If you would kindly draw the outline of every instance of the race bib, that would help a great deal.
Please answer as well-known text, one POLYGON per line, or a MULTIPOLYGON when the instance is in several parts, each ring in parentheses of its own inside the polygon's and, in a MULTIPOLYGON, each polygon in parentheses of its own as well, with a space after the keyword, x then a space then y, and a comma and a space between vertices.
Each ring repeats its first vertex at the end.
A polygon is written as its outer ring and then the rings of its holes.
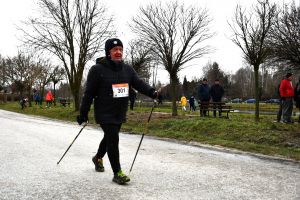
POLYGON ((113 93, 113 98, 128 97, 129 95, 129 87, 128 83, 122 83, 120 84, 114 84, 112 85, 113 93))

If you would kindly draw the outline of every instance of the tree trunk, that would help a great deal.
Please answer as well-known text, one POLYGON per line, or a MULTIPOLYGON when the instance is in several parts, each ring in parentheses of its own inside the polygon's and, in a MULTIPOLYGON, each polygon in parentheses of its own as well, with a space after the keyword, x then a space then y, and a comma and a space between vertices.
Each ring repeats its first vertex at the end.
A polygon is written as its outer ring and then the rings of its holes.
POLYGON ((4 92, 3 97, 3 102, 6 103, 7 103, 7 94, 8 93, 4 92))
POLYGON ((259 66, 254 66, 254 70, 255 86, 255 101, 256 99, 255 108, 255 121, 258 122, 259 120, 259 73, 258 75, 259 70, 259 66))
POLYGON ((80 107, 80 95, 79 97, 80 84, 79 86, 75 86, 78 84, 74 83, 71 83, 70 86, 71 92, 73 96, 74 100, 74 105, 75 111, 79 111, 80 107))
POLYGON ((75 111, 79 111, 80 107, 80 100, 79 93, 75 93, 77 94, 73 94, 75 107, 75 111))
POLYGON ((41 107, 44 100, 45 87, 44 89, 44 87, 46 86, 41 86, 40 89, 40 105, 41 107))
POLYGON ((176 104, 177 98, 177 86, 178 80, 176 75, 171 75, 170 73, 170 84, 171 88, 172 102, 172 116, 177 116, 177 102, 176 104))

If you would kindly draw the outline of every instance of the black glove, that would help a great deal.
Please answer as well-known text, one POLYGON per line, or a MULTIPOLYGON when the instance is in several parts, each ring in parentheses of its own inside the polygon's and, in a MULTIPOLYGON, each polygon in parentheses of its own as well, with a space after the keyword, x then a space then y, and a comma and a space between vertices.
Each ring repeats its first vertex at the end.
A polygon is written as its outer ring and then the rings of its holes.
POLYGON ((88 116, 86 115, 78 115, 77 117, 77 121, 80 126, 83 122, 88 122, 88 116))
POLYGON ((153 89, 150 91, 150 95, 149 96, 154 99, 158 99, 159 97, 160 96, 161 96, 160 92, 161 94, 161 89, 160 89, 157 91, 153 89))
POLYGON ((157 91, 154 91, 156 90, 152 88, 149 92, 148 95, 150 97, 153 99, 156 99, 157 97, 157 91))
POLYGON ((153 96, 154 99, 157 99, 158 95, 158 92, 156 91, 154 91, 152 96, 153 96))

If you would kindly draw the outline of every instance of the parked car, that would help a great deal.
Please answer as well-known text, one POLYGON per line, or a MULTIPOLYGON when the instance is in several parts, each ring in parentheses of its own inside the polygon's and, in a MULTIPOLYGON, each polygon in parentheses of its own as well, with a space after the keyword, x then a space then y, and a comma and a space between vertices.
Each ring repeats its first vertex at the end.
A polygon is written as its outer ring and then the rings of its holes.
POLYGON ((233 99, 229 102, 234 103, 241 103, 242 101, 242 99, 238 98, 234 98, 236 99, 233 99))
POLYGON ((269 103, 274 104, 272 103, 276 104, 279 104, 280 102, 280 100, 278 99, 268 99, 270 100, 266 100, 265 103, 269 103))
POLYGON ((248 99, 243 102, 245 103, 256 103, 256 100, 254 99, 248 99))

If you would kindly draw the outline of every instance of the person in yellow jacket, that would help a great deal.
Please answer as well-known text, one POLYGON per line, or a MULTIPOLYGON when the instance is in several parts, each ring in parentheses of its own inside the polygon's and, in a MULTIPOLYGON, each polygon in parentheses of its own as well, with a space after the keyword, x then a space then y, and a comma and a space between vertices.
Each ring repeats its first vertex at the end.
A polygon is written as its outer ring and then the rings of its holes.
POLYGON ((182 96, 181 98, 181 102, 182 110, 186 111, 186 108, 187 100, 185 96, 182 96))

